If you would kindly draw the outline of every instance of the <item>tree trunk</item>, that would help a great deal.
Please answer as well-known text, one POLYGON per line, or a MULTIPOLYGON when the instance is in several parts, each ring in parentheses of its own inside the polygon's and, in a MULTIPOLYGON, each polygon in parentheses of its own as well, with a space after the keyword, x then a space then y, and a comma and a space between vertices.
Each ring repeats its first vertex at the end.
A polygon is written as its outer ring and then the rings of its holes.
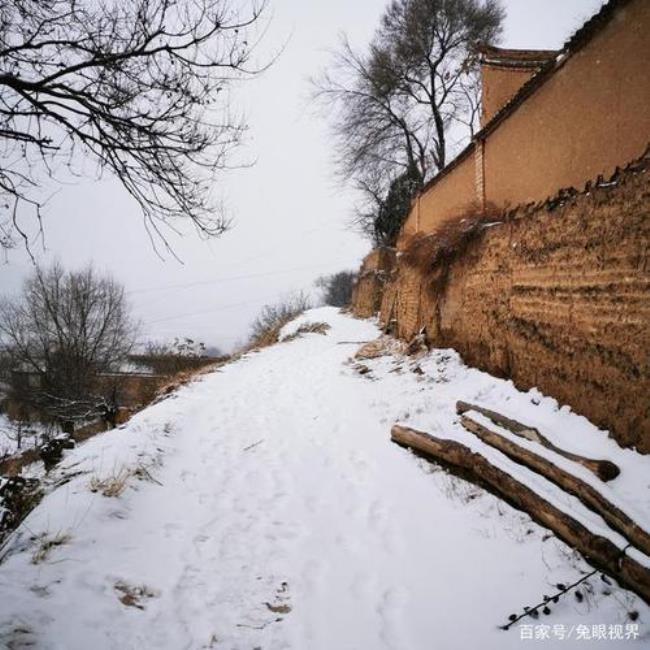
POLYGON ((581 479, 555 465, 550 461, 543 457, 518 445, 463 414, 461 418, 461 424, 469 431, 473 433, 484 442, 502 452, 513 460, 540 474, 564 490, 580 499, 585 505, 598 514, 615 530, 627 538, 630 543, 650 557, 650 535, 617 507, 610 502, 596 489, 581 479))
POLYGON ((608 481, 617 477, 620 473, 620 468, 610 461, 590 459, 567 451, 556 446, 539 432, 536 428, 528 426, 488 409, 461 401, 457 401, 457 413, 462 415, 468 411, 475 411, 485 416, 496 424, 505 428, 518 436, 540 444, 569 459, 582 465, 591 471, 603 481, 608 481))
POLYGON ((550 529, 561 539, 584 555, 587 560, 597 568, 611 575, 627 588, 639 595, 646 603, 650 604, 650 570, 625 554, 625 550, 619 548, 609 540, 591 532, 581 524, 504 471, 491 464, 487 459, 458 442, 436 438, 426 433, 395 424, 391 431, 391 439, 402 446, 410 448, 435 461, 441 461, 453 470, 459 470, 479 484, 486 484, 493 491, 515 507, 526 512, 541 525, 550 529))

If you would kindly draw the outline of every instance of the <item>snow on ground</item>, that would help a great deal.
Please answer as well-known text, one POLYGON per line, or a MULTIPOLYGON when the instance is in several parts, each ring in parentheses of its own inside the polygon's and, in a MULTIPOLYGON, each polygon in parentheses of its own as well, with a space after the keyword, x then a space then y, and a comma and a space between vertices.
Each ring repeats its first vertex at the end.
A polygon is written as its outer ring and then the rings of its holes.
POLYGON ((38 423, 20 424, 11 420, 4 414, 0 412, 0 459, 5 456, 9 456, 39 444, 41 437, 48 431, 45 426, 38 423), (20 439, 20 449, 18 443, 20 439))
MULTIPOLYGON (((46 496, 10 542, 0 572, 0 639, 7 647, 86 648, 365 650, 492 649, 590 646, 581 636, 617 625, 633 634, 626 612, 638 610, 639 640, 592 642, 596 646, 648 647, 650 609, 628 592, 592 579, 593 593, 582 602, 563 598, 543 620, 523 622, 534 627, 499 630, 509 615, 535 603, 558 582, 573 582, 587 566, 563 543, 497 498, 436 468, 390 442, 390 426, 396 421, 481 448, 459 425, 453 408, 457 399, 483 404, 538 427, 543 434, 577 452, 613 459, 624 471, 604 490, 648 522, 650 510, 650 459, 620 448, 585 420, 535 391, 520 393, 510 383, 465 367, 453 351, 437 350, 419 361, 389 357, 363 362, 371 371, 361 377, 348 361, 360 343, 378 336, 376 326, 326 309, 313 310, 285 329, 286 336, 306 321, 331 323, 328 335, 310 334, 246 356, 203 377, 134 417, 125 427, 99 436, 67 454, 57 473, 66 482, 46 496), (550 635, 550 640, 525 640, 528 634, 550 635), (418 363, 425 374, 411 372, 418 363)), ((599 520, 540 480, 539 489, 597 528, 599 520)), ((512 467, 504 456, 490 451, 501 466, 512 467)))

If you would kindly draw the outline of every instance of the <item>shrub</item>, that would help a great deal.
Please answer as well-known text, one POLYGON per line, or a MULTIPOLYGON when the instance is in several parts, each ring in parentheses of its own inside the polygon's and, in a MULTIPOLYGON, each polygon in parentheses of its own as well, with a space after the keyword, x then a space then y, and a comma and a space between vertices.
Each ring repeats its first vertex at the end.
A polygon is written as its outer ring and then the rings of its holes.
POLYGON ((252 325, 248 348, 264 347, 278 342, 280 330, 286 324, 311 307, 308 296, 301 291, 273 305, 264 306, 252 325))
POLYGON ((323 290, 323 299, 325 304, 337 307, 344 307, 350 304, 352 298, 352 294, 357 275, 354 271, 342 271, 335 274, 321 277, 316 280, 316 286, 323 290))
POLYGON ((331 327, 328 323, 320 322, 307 322, 302 325, 293 333, 284 337, 281 341, 286 342, 292 341, 299 338, 305 334, 314 333, 324 335, 329 331, 331 327))

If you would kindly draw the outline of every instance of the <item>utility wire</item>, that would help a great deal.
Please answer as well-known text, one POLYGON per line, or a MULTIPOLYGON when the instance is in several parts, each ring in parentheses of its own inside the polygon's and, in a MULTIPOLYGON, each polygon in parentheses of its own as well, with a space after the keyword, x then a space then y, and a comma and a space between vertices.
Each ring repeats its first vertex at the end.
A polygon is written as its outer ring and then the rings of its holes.
POLYGON ((324 264, 312 265, 282 270, 267 272, 238 276, 234 276, 219 278, 207 281, 201 281, 183 284, 161 286, 138 289, 127 291, 129 295, 159 291, 188 288, 198 286, 204 286, 232 281, 277 275, 318 268, 331 267, 331 263, 324 264))
POLYGON ((180 314, 177 315, 149 321, 145 321, 147 325, 155 324, 183 318, 188 318, 200 315, 222 311, 234 308, 262 302, 264 300, 254 300, 235 304, 225 305, 196 312, 180 314))

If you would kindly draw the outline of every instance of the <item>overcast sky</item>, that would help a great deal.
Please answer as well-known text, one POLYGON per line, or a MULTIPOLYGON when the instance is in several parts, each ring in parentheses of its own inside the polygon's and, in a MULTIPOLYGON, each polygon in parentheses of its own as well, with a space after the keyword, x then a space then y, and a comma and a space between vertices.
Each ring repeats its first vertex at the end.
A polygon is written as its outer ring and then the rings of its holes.
MULTIPOLYGON (((334 161, 328 124, 309 102, 309 78, 326 65, 340 32, 345 31, 360 48, 369 41, 388 0, 270 0, 270 26, 259 54, 262 59, 287 43, 279 59, 262 77, 246 83, 234 96, 236 107, 244 113, 250 126, 244 155, 257 162, 251 167, 232 171, 221 178, 218 190, 234 218, 234 228, 217 240, 203 241, 189 228, 183 237, 169 237, 182 264, 168 255, 162 261, 154 252, 137 208, 117 183, 109 179, 64 186, 48 204, 44 222, 46 250, 35 249, 40 264, 57 259, 70 269, 92 262, 97 269, 110 272, 126 286, 135 316, 142 321, 142 338, 194 337, 227 350, 247 336, 249 325, 261 307, 297 290, 312 290, 315 277, 345 269, 357 269, 370 244, 346 228, 355 198, 334 180, 334 161)), ((502 47, 556 49, 604 3, 600 0, 504 0, 508 13, 502 47)), ((16 292, 31 267, 26 253, 15 249, 0 266, 0 293, 16 292)))

